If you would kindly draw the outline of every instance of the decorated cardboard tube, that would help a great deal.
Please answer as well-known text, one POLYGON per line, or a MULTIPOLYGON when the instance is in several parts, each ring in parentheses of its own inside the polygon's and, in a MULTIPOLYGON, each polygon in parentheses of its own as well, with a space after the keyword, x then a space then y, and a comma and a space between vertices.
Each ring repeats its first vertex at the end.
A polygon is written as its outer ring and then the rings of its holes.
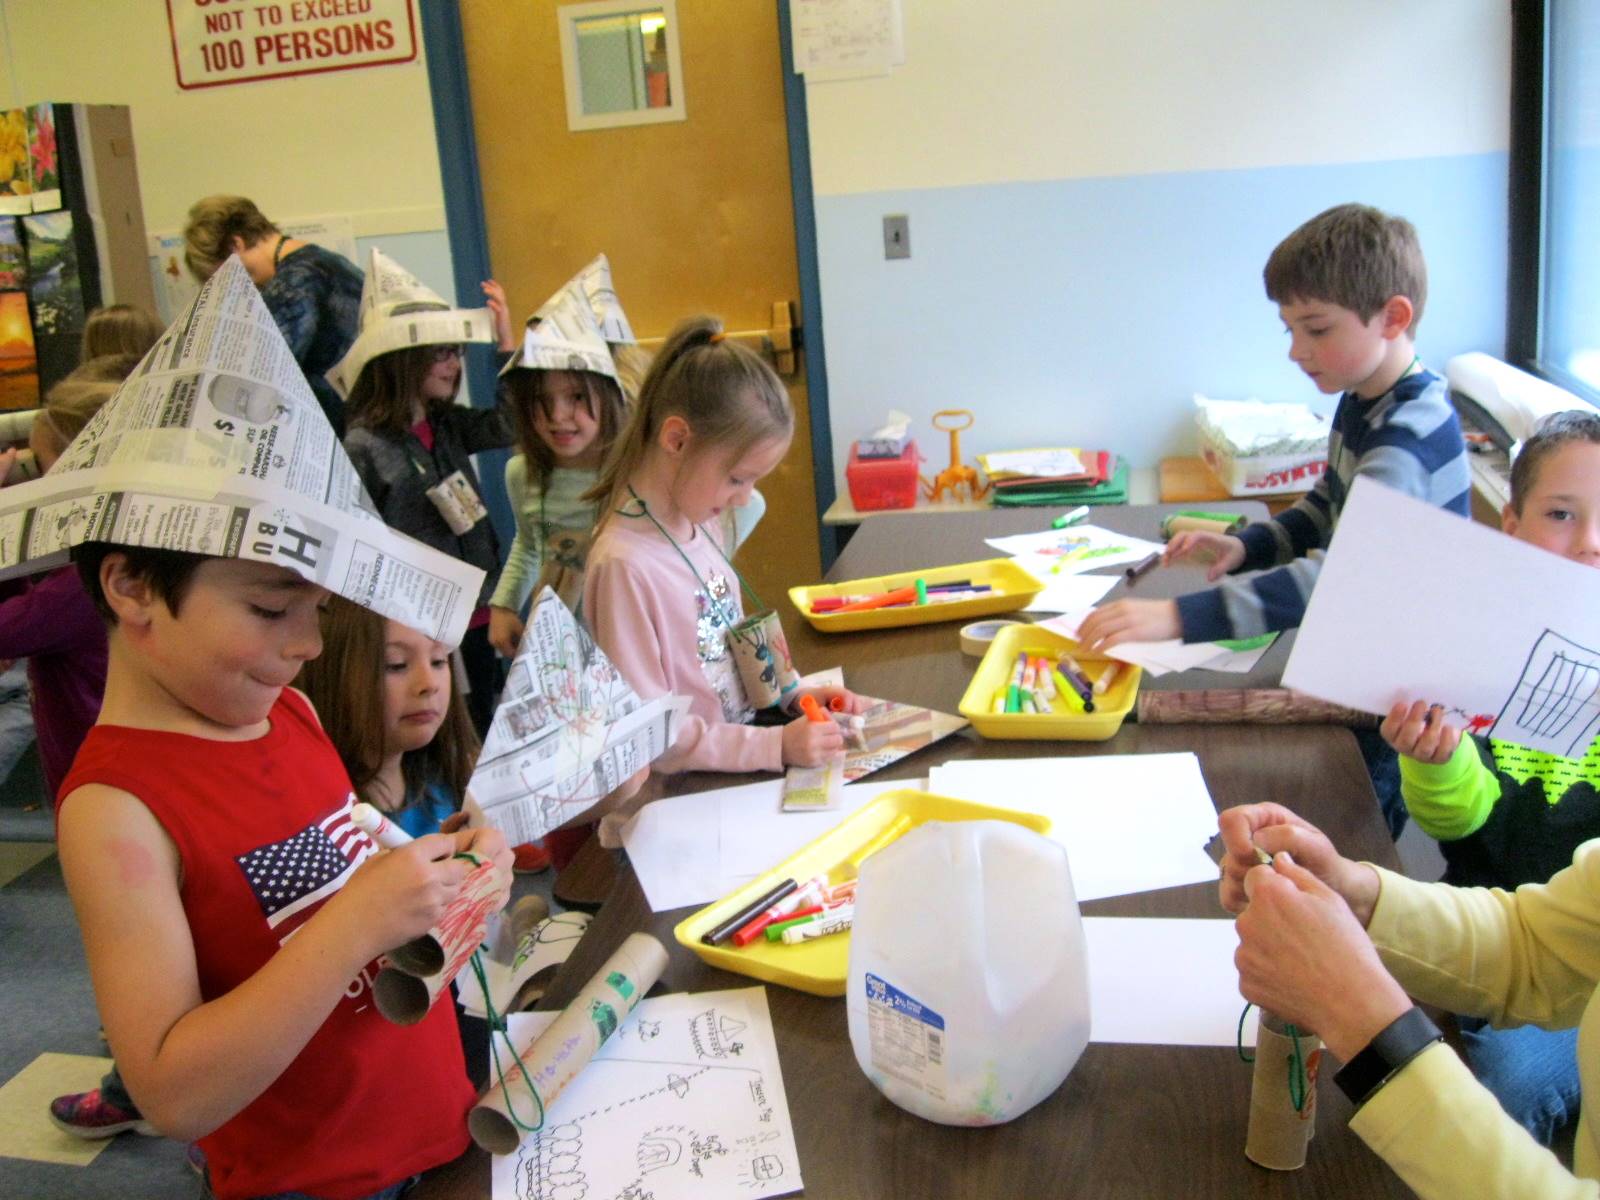
POLYGON ((1273 1013, 1261 1010, 1257 1036, 1245 1154, 1254 1163, 1272 1170, 1294 1170, 1303 1166, 1315 1127, 1317 1075, 1321 1057, 1321 1040, 1314 1034, 1298 1031, 1298 1058, 1304 1073, 1291 1084, 1292 1078, 1297 1075, 1295 1038, 1290 1036, 1287 1024, 1273 1013), (1297 1096, 1303 1101, 1298 1111, 1295 1104, 1297 1096))
POLYGON ((503 887, 491 861, 469 853, 462 855, 474 864, 456 896, 447 906, 438 924, 429 932, 389 952, 374 982, 374 1000, 381 1014, 397 1024, 410 1025, 420 1021, 485 939, 489 920, 499 906, 503 887))
POLYGON ((648 933, 631 934, 548 1028, 520 1051, 500 1079, 491 1064, 488 1088, 468 1116, 468 1129, 476 1144, 490 1153, 503 1155, 515 1152, 526 1132, 542 1127, 545 1112, 626 1018, 667 967, 667 952, 660 942, 648 933))
POLYGON ((751 706, 762 709, 789 702, 798 688, 800 677, 795 667, 780 620, 773 610, 764 610, 735 625, 729 633, 729 645, 751 706))

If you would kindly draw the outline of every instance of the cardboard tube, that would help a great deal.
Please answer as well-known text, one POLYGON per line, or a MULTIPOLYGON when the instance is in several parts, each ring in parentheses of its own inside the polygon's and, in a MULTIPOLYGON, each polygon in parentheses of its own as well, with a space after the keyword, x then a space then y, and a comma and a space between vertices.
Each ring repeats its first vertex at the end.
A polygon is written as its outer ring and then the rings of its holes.
POLYGON ((632 1011, 665 970, 668 959, 664 946, 650 934, 636 932, 627 938, 544 1033, 518 1052, 517 1061, 504 1072, 504 1087, 491 1066, 488 1087, 468 1116, 469 1132, 480 1148, 502 1156, 516 1151, 527 1129, 539 1129, 550 1106, 632 1011))
POLYGON ((1260 724, 1333 724, 1359 728, 1375 728, 1381 720, 1377 716, 1327 703, 1288 689, 1248 689, 1225 688, 1190 691, 1140 691, 1136 709, 1138 723, 1144 724, 1237 723, 1260 724))
POLYGON ((398 1024, 407 1025, 419 1022, 485 939, 489 919, 500 905, 502 885, 491 861, 468 854, 475 866, 433 930, 389 952, 374 984, 374 1000, 383 1016, 398 1024), (421 987, 393 976, 406 975, 421 981, 421 987))
POLYGON ((1241 516, 1228 519, 1222 518, 1220 514, 1216 517, 1206 517, 1184 514, 1173 514, 1163 519, 1161 526, 1164 537, 1169 540, 1178 533, 1188 531, 1214 532, 1220 534, 1229 534, 1236 533, 1248 524, 1247 519, 1241 516))
POLYGON ((1284 1020, 1262 1009, 1258 1027, 1245 1155, 1254 1163, 1272 1170, 1296 1170, 1305 1164, 1308 1143, 1314 1134, 1316 1106, 1316 1084, 1321 1055, 1320 1038, 1301 1030, 1298 1036, 1299 1051, 1305 1072, 1304 1107, 1296 1111, 1289 1081, 1294 1068, 1294 1039, 1289 1036, 1284 1020))

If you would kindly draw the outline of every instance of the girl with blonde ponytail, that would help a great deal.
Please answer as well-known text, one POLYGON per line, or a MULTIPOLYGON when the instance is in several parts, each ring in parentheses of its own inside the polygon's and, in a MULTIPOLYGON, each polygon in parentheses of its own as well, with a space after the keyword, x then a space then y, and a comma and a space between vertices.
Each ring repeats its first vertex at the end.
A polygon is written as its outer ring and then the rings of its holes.
MULTIPOLYGON (((781 725, 758 727, 727 642, 729 631, 744 618, 739 576, 728 560, 720 517, 747 500, 755 484, 784 458, 793 435, 794 419, 787 392, 769 365, 754 352, 725 339, 717 319, 699 316, 679 324, 652 363, 628 425, 613 445, 591 495, 601 509, 596 537, 590 549, 582 610, 600 646, 645 698, 671 693, 691 699, 674 747, 654 765, 656 770, 777 771, 788 765, 818 765, 843 747, 837 725, 797 719, 781 725)), ((818 698, 841 694, 853 711, 859 705, 851 694, 828 691, 818 698)))

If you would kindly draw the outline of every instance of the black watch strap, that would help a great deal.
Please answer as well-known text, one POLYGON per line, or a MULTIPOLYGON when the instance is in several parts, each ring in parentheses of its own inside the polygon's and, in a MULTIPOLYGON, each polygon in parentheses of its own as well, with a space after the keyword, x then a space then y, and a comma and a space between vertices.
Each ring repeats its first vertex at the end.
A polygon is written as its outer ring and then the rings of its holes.
POLYGON ((1381 1031, 1359 1052, 1335 1074, 1335 1082, 1358 1108, 1363 1104, 1397 1072, 1430 1045, 1443 1039, 1443 1034, 1420 1008, 1413 1006, 1381 1031))

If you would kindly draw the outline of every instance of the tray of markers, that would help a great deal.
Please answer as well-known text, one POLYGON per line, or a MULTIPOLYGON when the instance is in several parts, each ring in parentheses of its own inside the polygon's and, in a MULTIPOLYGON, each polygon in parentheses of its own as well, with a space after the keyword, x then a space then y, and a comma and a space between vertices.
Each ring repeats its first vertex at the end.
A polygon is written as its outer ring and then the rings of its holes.
POLYGON ((852 580, 836 584, 790 588, 789 596, 796 609, 820 632, 843 632, 935 623, 1009 611, 1025 607, 1045 585, 1010 559, 995 559, 852 580))
POLYGON ((1003 627, 990 645, 959 704, 959 711, 985 738, 1029 740, 1105 740, 1113 737, 1133 707, 1141 675, 1140 667, 1116 660, 1079 654, 1074 640, 1030 624, 1003 627))
POLYGON ((733 894, 700 909, 674 927, 675 939, 712 966, 821 996, 843 996, 848 972, 850 914, 860 862, 925 821, 1007 820, 1044 835, 1052 826, 1048 817, 907 789, 886 792, 844 818, 839 824, 733 894))

